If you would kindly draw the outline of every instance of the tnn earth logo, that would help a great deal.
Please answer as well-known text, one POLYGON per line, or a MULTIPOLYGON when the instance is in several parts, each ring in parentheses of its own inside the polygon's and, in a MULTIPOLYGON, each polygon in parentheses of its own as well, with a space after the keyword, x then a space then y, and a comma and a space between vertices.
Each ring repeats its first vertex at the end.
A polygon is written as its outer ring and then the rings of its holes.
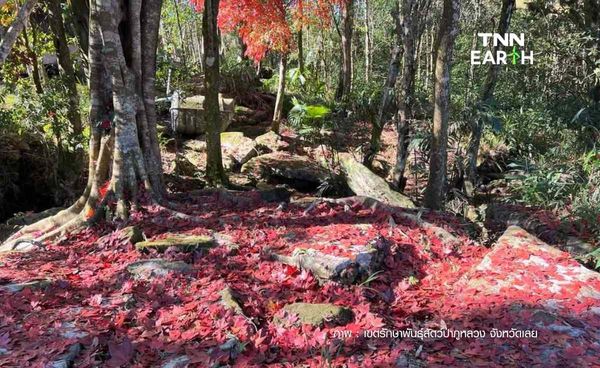
POLYGON ((524 65, 529 64, 533 64, 534 60, 534 56, 533 51, 528 51, 524 50, 525 44, 525 37, 523 33, 519 34, 507 33, 503 34, 493 33, 478 33, 477 35, 481 38, 484 47, 489 47, 490 43, 495 49, 483 52, 478 50, 471 50, 471 65, 477 65, 486 64, 503 65, 510 64, 514 65, 519 64, 524 65), (510 49, 510 53, 500 49, 500 46, 510 49))

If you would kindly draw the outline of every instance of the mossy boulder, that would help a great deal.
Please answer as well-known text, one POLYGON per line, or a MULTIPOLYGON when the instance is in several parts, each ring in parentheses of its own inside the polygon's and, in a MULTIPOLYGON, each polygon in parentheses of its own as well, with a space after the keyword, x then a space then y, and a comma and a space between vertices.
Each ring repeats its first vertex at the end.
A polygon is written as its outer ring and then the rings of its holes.
POLYGON ((279 178, 295 186, 304 183, 311 183, 317 185, 328 179, 330 175, 327 169, 305 156, 294 155, 284 152, 276 152, 255 157, 242 166, 241 172, 257 178, 270 180, 279 178))
POLYGON ((129 226, 120 230, 120 237, 127 240, 128 241, 132 244, 135 244, 144 241, 145 239, 144 235, 140 228, 136 226, 129 226))
POLYGON ((258 149, 262 152, 267 153, 283 150, 289 146, 281 137, 281 136, 272 131, 266 133, 259 136, 255 138, 256 145, 258 149))
POLYGON ((339 156, 341 166, 346 176, 348 186, 356 195, 360 196, 371 197, 388 205, 406 208, 415 208, 415 204, 407 197, 400 193, 392 190, 384 179, 378 176, 358 161, 352 155, 345 153, 340 153, 339 156))
MULTIPOLYGON (((298 317, 298 322, 302 324, 307 324, 315 326, 321 326, 326 322, 332 323, 338 325, 344 325, 352 321, 354 316, 352 311, 348 308, 326 303, 294 303, 283 306, 283 311, 290 315, 294 315, 298 317)), ((274 321, 276 324, 280 324, 284 323, 285 319, 276 317, 274 321)))
POLYGON ((221 135, 221 143, 223 158, 223 163, 226 169, 231 169, 234 167, 243 165, 258 154, 255 141, 250 138, 244 136, 243 132, 223 132, 221 135))
POLYGON ((162 239, 158 239, 139 242, 135 246, 138 251, 146 251, 152 249, 162 252, 171 247, 176 247, 179 251, 186 252, 191 252, 198 249, 206 249, 214 247, 216 243, 213 237, 204 235, 195 235, 173 234, 162 239))
POLYGON ((128 272, 136 279, 146 280, 150 280, 157 277, 164 277, 171 272, 186 272, 191 270, 192 266, 182 261, 169 261, 162 259, 148 259, 146 260, 138 261, 131 264, 127 267, 128 272))

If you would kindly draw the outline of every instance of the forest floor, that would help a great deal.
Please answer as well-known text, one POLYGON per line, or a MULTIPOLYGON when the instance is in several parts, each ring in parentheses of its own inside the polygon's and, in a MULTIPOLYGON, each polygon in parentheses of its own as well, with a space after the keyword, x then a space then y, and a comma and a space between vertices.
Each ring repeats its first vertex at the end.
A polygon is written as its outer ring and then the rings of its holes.
MULTIPOLYGON (((265 197, 264 191, 195 190, 171 194, 178 211, 194 216, 188 219, 155 206, 143 206, 126 224, 102 223, 46 244, 41 252, 0 254, 0 366, 5 367, 120 367, 250 366, 377 367, 597 367, 600 355, 600 274, 583 267, 569 253, 548 245, 519 227, 508 227, 504 216, 488 216, 486 227, 491 232, 486 239, 472 235, 473 224, 449 213, 421 214, 430 226, 403 217, 409 210, 363 206, 360 202, 343 204, 320 203, 306 193, 295 192, 289 203, 265 197), (279 261, 271 254, 292 255, 312 254, 345 260, 362 268, 364 257, 378 256, 382 262, 372 264, 351 283, 319 278, 314 272, 279 261), (177 235, 198 236, 203 240, 192 246, 145 247, 126 230, 133 225, 152 241, 177 235), (453 234, 452 241, 440 236, 440 228, 453 234), (377 253, 364 252, 376 243, 377 253)), ((531 209, 538 235, 565 250, 557 233, 559 225, 553 217, 531 209)), ((185 182, 171 183, 173 191, 191 188, 185 182)), ((491 214, 520 212, 507 205, 491 214)), ((175 158, 166 153, 165 162, 168 173, 175 158)), ((581 235, 574 227, 568 234, 581 235)))

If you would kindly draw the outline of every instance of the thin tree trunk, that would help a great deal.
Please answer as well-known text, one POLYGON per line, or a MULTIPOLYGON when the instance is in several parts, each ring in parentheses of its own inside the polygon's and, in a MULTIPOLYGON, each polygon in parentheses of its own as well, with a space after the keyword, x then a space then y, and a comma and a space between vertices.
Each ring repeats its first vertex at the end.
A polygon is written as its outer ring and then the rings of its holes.
POLYGON ((221 121, 219 103, 219 83, 220 77, 219 64, 219 46, 220 44, 217 23, 219 0, 206 0, 203 13, 203 28, 205 67, 205 85, 206 89, 205 104, 206 118, 208 123, 206 136, 207 144, 207 156, 206 177, 209 183, 213 185, 220 186, 226 184, 227 180, 223 169, 220 137, 221 129, 221 121))
POLYGON ((177 0, 173 0, 174 8, 175 8, 176 20, 179 34, 180 44, 180 48, 182 55, 182 60, 184 68, 186 71, 188 66, 187 61, 187 57, 185 49, 184 39, 183 31, 180 18, 178 4, 177 0))
POLYGON ((370 15, 369 0, 365 0, 365 15, 364 19, 365 27, 365 80, 368 84, 370 80, 371 68, 371 28, 370 15))
POLYGON ((299 73, 304 76, 305 68, 304 52, 303 37, 303 29, 301 25, 300 28, 297 33, 298 55, 298 65, 299 73))
POLYGON ((434 94, 434 106, 432 140, 431 147, 429 177, 424 199, 424 206, 433 209, 439 209, 444 207, 447 176, 447 148, 450 93, 450 71, 454 44, 458 31, 458 25, 460 14, 460 0, 444 0, 442 16, 436 46, 436 56, 434 94))
POLYGON ((40 78, 39 67, 37 55, 30 45, 27 32, 27 27, 23 27, 23 35, 22 33, 25 48, 29 57, 31 61, 32 71, 32 78, 35 88, 37 94, 40 95, 44 92, 40 78))
POLYGON ((274 114, 272 123, 271 130, 279 134, 280 125, 282 117, 283 105, 285 94, 286 81, 287 63, 287 54, 282 54, 280 59, 279 72, 279 78, 276 102, 274 110, 274 114))
POLYGON ((70 0, 69 2, 73 16, 72 24, 74 25, 76 32, 76 36, 79 42, 79 44, 82 54, 87 57, 88 56, 90 39, 89 41, 89 15, 90 11, 89 6, 89 0, 70 0))
POLYGON ((340 83, 336 94, 336 98, 341 99, 347 97, 351 91, 352 83, 352 41, 353 31, 354 9, 354 0, 346 0, 342 8, 342 30, 341 34, 342 52, 342 67, 340 71, 340 83))
POLYGON ((394 34, 396 35, 394 47, 391 54, 390 63, 388 69, 388 74, 384 86, 378 113, 374 122, 371 134, 370 145, 363 159, 364 166, 371 167, 373 160, 379 151, 381 142, 381 137, 391 104, 397 79, 399 72, 403 51, 400 27, 401 27, 398 2, 396 2, 394 10, 392 12, 392 16, 395 22, 395 30, 394 34))
MULTIPOLYGON (((477 116, 471 123, 471 135, 467 153, 468 166, 467 171, 467 177, 465 183, 465 191, 468 196, 473 196, 478 182, 477 167, 477 161, 485 120, 481 117, 477 116)), ((489 105, 493 98, 494 91, 500 72, 500 65, 491 64, 489 68, 486 80, 482 90, 480 98, 477 104, 477 109, 484 109, 489 105)), ((503 2, 497 34, 504 34, 508 32, 510 26, 510 22, 515 6, 515 0, 503 0, 503 2)), ((499 45, 494 48, 494 54, 499 50, 499 45)))
POLYGON ((37 0, 27 0, 20 8, 14 21, 9 27, 3 37, 0 41, 0 66, 4 63, 17 39, 18 35, 22 32, 28 19, 36 4, 37 4, 37 0))
POLYGON ((406 181, 404 174, 407 163, 409 143, 410 143, 409 130, 410 124, 414 118, 413 113, 414 96, 416 69, 416 43, 420 39, 424 29, 425 20, 429 6, 431 0, 403 0, 401 11, 401 25, 403 52, 403 66, 400 93, 398 100, 397 129, 398 136, 397 141, 396 161, 392 176, 393 178, 392 183, 394 187, 401 191, 405 189, 406 181))
POLYGON ((54 38, 54 44, 58 58, 59 65, 62 70, 63 78, 68 91, 69 104, 68 111, 68 118, 72 125, 74 135, 80 137, 82 133, 82 123, 79 111, 79 97, 77 89, 77 84, 65 31, 60 4, 60 0, 48 0, 47 3, 50 13, 50 25, 54 38))

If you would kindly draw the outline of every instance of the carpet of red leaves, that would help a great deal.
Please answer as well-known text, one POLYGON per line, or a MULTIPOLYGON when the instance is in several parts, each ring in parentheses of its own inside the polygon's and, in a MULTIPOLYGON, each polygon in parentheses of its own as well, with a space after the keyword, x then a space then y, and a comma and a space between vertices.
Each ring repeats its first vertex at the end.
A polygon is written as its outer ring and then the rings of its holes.
POLYGON ((130 222, 141 227, 149 239, 168 232, 207 234, 214 231, 230 236, 240 247, 235 254, 220 246, 202 254, 186 254, 169 251, 163 254, 139 254, 132 245, 118 239, 115 224, 101 224, 70 236, 38 252, 0 257, 0 284, 47 278, 53 283, 43 290, 30 288, 16 293, 0 292, 0 367, 45 367, 78 341, 84 347, 74 363, 76 367, 158 366, 171 358, 186 354, 192 366, 355 367, 427 366, 464 367, 591 367, 600 365, 600 318, 598 298, 574 298, 584 285, 600 292, 600 285, 569 279, 558 292, 535 286, 547 278, 570 276, 556 271, 556 267, 578 267, 568 256, 551 259, 556 275, 547 268, 528 267, 514 260, 531 255, 498 251, 491 271, 476 270, 490 250, 468 239, 451 217, 427 218, 462 238, 463 245, 450 247, 420 227, 397 218, 394 225, 387 214, 356 207, 344 210, 344 205, 321 204, 306 216, 303 208, 292 204, 282 209, 277 204, 261 202, 257 193, 250 192, 235 200, 221 198, 218 194, 201 194, 180 198, 181 211, 200 217, 202 221, 176 220, 160 209, 148 206, 133 214, 130 222), (367 285, 342 286, 332 282, 320 285, 309 273, 271 261, 262 255, 266 247, 285 252, 304 245, 335 244, 327 249, 342 255, 346 246, 365 244, 380 234, 393 244, 382 271, 367 285), (353 308, 355 320, 346 326, 277 325, 272 322, 285 304, 295 302, 328 302, 353 308), (363 330, 392 329, 473 329, 489 331, 487 338, 435 339, 403 338, 378 339, 360 336, 363 330), (151 281, 133 280, 125 268, 134 261, 158 257, 192 263, 193 273, 175 273, 151 281), (467 286, 468 277, 501 280, 506 274, 523 276, 524 289, 503 285, 499 293, 487 293, 481 288, 467 286), (219 291, 228 285, 240 295, 245 318, 219 304, 219 291), (491 329, 539 329, 538 338, 490 338, 491 329), (222 347, 233 335, 243 347, 242 352, 222 347), (352 331, 352 337, 335 338, 340 331, 352 331), (550 298, 558 301, 552 310, 544 302, 550 298))

